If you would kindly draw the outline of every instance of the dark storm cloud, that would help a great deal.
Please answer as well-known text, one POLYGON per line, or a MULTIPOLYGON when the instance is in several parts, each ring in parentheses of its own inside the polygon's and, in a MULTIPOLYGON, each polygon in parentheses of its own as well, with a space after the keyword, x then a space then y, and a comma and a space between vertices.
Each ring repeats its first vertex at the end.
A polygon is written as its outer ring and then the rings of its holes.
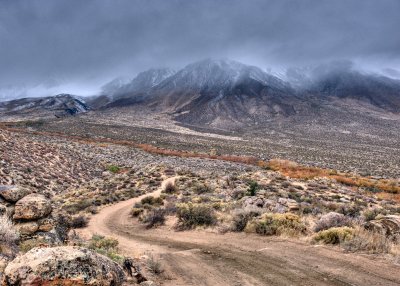
POLYGON ((361 0, 357 1, 347 0, 262 1, 254 0, 202 0, 125 0, 35 0, 23 1, 0 0, 0 88, 9 85, 32 85, 45 82, 65 84, 71 84, 77 88, 100 86, 103 81, 118 75, 133 75, 141 70, 156 66, 167 66, 178 67, 192 61, 207 57, 227 57, 263 67, 284 67, 313 64, 340 59, 352 60, 363 66, 376 69, 399 69, 400 47, 400 0, 361 0))

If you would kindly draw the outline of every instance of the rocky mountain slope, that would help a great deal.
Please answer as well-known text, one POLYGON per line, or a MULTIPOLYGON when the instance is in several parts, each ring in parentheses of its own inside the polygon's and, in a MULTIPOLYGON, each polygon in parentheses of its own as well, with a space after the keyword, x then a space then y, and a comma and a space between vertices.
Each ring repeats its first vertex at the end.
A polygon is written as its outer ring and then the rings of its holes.
POLYGON ((130 105, 144 106, 158 112, 168 112, 174 114, 177 120, 192 124, 207 124, 211 125, 230 124, 241 124, 245 122, 249 124, 255 124, 272 116, 287 116, 295 113, 305 104, 303 100, 295 95, 294 91, 289 84, 276 77, 266 73, 257 67, 244 65, 238 62, 227 60, 212 60, 208 59, 191 64, 144 92, 133 93, 111 103, 106 107, 120 107, 130 105))
MULTIPOLYGON (((151 69, 140 73, 134 78, 130 81, 125 82, 120 79, 116 79, 106 84, 102 89, 103 92, 109 99, 107 103, 102 105, 109 106, 116 106, 130 104, 137 102, 139 97, 140 98, 147 94, 151 89, 159 84, 166 79, 170 77, 176 72, 171 69, 167 68, 161 68, 159 69, 151 69)), ((97 100, 94 100, 95 105, 97 100)))
MULTIPOLYGON (((151 70, 138 75, 132 82, 117 89, 117 91, 126 91, 124 95, 106 104, 105 108, 116 108, 130 106, 134 108, 149 108, 154 112, 170 113, 177 121, 190 125, 228 128, 259 126, 271 120, 280 120, 294 116, 318 118, 322 114, 336 114, 331 110, 338 110, 357 116, 357 112, 371 111, 381 113, 400 113, 400 81, 392 79, 379 75, 362 73, 350 67, 333 67, 315 68, 310 75, 303 71, 298 72, 295 80, 289 78, 285 81, 254 66, 249 66, 232 60, 214 60, 208 59, 190 64, 184 68, 170 76, 154 76, 155 70, 151 70)), ((167 71, 161 75, 168 75, 167 71)))
POLYGON ((98 110, 97 116, 106 109, 116 110, 116 114, 126 111, 127 107, 134 112, 145 110, 153 114, 162 113, 167 114, 180 123, 191 126, 216 128, 227 130, 266 127, 271 120, 278 124, 292 120, 306 125, 310 122, 334 122, 339 117, 352 121, 359 119, 361 114, 374 118, 398 116, 400 112, 400 81, 376 74, 370 74, 358 71, 350 65, 340 65, 322 66, 312 69, 290 70, 285 77, 272 75, 256 67, 225 59, 221 60, 206 59, 189 65, 176 72, 170 69, 153 69, 140 73, 132 81, 118 78, 103 86, 102 95, 88 98, 84 102, 68 94, 64 94, 53 97, 14 100, 0 104, 0 115, 5 116, 31 116, 40 117, 45 116, 60 117, 82 113, 89 109, 98 110))
POLYGON ((89 111, 89 106, 82 100, 77 98, 72 95, 68 94, 59 94, 59 95, 47 97, 35 98, 25 98, 13 100, 5 102, 0 102, 0 115, 5 116, 21 115, 19 116, 29 115, 38 117, 47 116, 58 117, 62 117, 74 115, 85 112, 89 111))

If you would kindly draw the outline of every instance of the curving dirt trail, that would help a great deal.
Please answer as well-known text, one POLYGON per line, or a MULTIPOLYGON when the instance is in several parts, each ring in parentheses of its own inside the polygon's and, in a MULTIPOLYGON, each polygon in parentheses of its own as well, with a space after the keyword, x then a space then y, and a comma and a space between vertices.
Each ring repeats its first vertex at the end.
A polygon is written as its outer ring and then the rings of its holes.
POLYGON ((303 242, 277 238, 271 238, 241 233, 233 233, 219 234, 208 231, 195 231, 177 232, 166 226, 146 231, 143 226, 137 224, 129 215, 129 211, 134 203, 149 195, 158 196, 166 183, 175 181, 175 177, 164 180, 162 186, 157 191, 103 208, 99 213, 93 216, 87 228, 79 230, 80 235, 87 238, 96 233, 115 238, 119 240, 121 250, 127 256, 137 256, 149 252, 160 255, 164 267, 169 278, 163 285, 208 285, 212 286, 229 285, 326 285, 374 285, 389 286, 400 285, 400 267, 380 259, 365 255, 344 253, 336 248, 309 245, 303 242))

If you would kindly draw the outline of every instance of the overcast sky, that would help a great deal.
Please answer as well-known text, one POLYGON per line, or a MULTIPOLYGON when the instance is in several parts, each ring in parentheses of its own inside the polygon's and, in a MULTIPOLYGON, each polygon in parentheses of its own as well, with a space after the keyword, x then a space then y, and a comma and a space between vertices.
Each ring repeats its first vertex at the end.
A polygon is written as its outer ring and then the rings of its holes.
POLYGON ((133 76, 140 71, 153 67, 169 67, 177 68, 194 61, 209 57, 217 58, 224 57, 259 66, 264 69, 280 70, 287 67, 318 64, 332 60, 350 60, 362 67, 377 70, 384 70, 395 75, 400 68, 400 0, 304 0, 300 1, 268 0, 105 0, 0 0, 0 97, 20 96, 19 91, 14 94, 4 95, 8 87, 35 88, 34 95, 39 95, 47 89, 55 92, 60 84, 65 92, 84 94, 95 93, 104 82, 120 75, 133 76))

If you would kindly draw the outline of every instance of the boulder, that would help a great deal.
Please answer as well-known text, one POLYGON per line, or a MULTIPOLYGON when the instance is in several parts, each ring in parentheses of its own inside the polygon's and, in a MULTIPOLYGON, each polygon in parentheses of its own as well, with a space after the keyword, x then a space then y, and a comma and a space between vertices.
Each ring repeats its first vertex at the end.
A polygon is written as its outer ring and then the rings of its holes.
POLYGON ((55 227, 56 223, 53 218, 49 217, 45 217, 47 218, 43 218, 37 221, 39 225, 39 230, 42 231, 49 231, 53 229, 55 227))
POLYGON ((21 235, 31 235, 35 233, 39 228, 39 226, 37 222, 33 221, 29 222, 27 222, 15 224, 15 227, 21 235))
POLYGON ((51 218, 45 218, 38 220, 39 227, 39 231, 48 232, 52 230, 54 228, 55 224, 54 220, 51 218))
POLYGON ((39 194, 31 194, 24 197, 17 202, 15 206, 15 211, 13 217, 16 220, 30 220, 39 219, 45 217, 50 214, 52 209, 50 201, 44 196, 39 194))
POLYGON ((273 212, 278 213, 285 213, 289 210, 288 209, 286 206, 279 203, 276 203, 275 208, 274 206, 273 212))
POLYGON ((264 199, 259 197, 245 197, 243 203, 243 207, 246 208, 253 207, 257 207, 262 208, 264 205, 264 199))
POLYGON ((326 214, 321 216, 321 217, 316 223, 314 230, 318 232, 324 230, 334 227, 337 227, 348 226, 351 224, 351 220, 349 218, 342 214, 335 212, 330 212, 326 214))
POLYGON ((275 208, 276 202, 270 199, 265 199, 264 201, 264 205, 263 207, 269 210, 271 210, 274 206, 275 208))
POLYGON ((387 236, 393 236, 400 235, 400 216, 398 215, 388 215, 368 222, 363 225, 366 229, 382 233, 386 235, 387 236))
POLYGON ((14 203, 31 193, 32 191, 26 188, 18 186, 12 185, 2 185, 4 186, 0 186, 0 196, 6 200, 6 201, 14 203))
POLYGON ((50 248, 35 248, 11 261, 5 269, 1 286, 23 285, 28 286, 49 285, 47 286, 63 285, 67 286, 77 285, 112 285, 117 286, 122 284, 125 278, 123 270, 119 265, 108 258, 82 247, 65 246, 50 248))

